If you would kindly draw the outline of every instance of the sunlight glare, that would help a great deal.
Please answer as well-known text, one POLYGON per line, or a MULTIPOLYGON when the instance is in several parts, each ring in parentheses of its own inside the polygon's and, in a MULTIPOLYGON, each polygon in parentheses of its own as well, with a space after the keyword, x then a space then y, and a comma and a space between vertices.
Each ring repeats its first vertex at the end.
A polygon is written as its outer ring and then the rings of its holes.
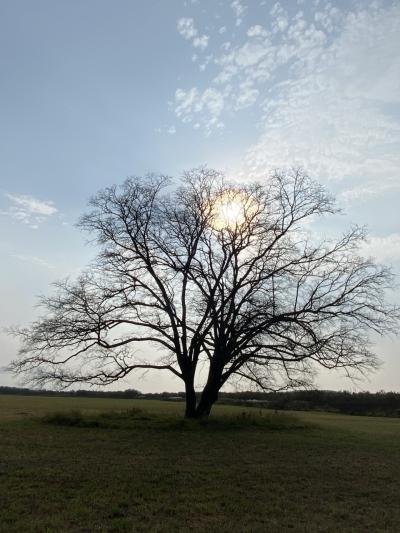
POLYGON ((222 193, 215 199, 213 206, 212 222, 211 226, 216 230, 233 229, 242 226, 245 222, 249 214, 249 208, 251 211, 251 204, 248 197, 241 191, 231 189, 222 193))

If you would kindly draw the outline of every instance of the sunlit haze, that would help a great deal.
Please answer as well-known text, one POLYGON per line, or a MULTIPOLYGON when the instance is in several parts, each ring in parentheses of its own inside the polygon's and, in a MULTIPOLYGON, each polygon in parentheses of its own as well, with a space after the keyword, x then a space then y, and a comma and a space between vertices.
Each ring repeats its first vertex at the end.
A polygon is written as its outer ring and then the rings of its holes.
POLYGON ((246 198, 243 193, 234 189, 230 189, 222 193, 214 200, 212 208, 212 225, 216 230, 240 228, 251 214, 252 207, 249 204, 249 198, 246 198))

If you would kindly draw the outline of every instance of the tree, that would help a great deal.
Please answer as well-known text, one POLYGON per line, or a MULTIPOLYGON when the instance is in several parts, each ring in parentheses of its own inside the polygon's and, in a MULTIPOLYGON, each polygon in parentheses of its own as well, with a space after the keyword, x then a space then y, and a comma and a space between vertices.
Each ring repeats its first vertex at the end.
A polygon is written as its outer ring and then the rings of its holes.
POLYGON ((310 219, 337 212, 334 201, 322 188, 301 171, 277 172, 263 183, 228 184, 218 172, 206 168, 186 172, 179 187, 162 175, 128 179, 121 187, 114 186, 101 191, 90 201, 91 210, 80 219, 79 226, 93 235, 101 250, 97 259, 77 281, 59 281, 55 295, 41 299, 46 313, 30 326, 17 332, 22 338, 21 354, 11 365, 13 371, 42 386, 49 383, 67 386, 74 383, 109 384, 139 369, 166 370, 183 380, 186 393, 186 417, 208 416, 222 386, 232 378, 248 380, 261 388, 282 388, 305 384, 316 362, 323 367, 365 371, 376 366, 377 360, 369 348, 368 330, 383 334, 394 330, 399 310, 384 303, 384 290, 393 283, 390 271, 360 256, 357 251, 365 232, 356 226, 333 242, 325 239, 318 242, 303 226, 310 219), (148 342, 163 353, 155 359, 141 359, 133 349, 148 342), (195 395, 197 379, 204 380, 201 395, 195 395))

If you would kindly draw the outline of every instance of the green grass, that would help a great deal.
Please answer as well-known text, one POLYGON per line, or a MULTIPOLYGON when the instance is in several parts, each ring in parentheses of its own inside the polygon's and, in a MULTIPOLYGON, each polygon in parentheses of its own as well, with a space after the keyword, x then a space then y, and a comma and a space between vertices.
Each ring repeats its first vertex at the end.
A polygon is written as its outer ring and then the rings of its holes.
POLYGON ((400 532, 400 419, 357 417, 323 413, 278 414, 232 406, 217 406, 211 419, 206 423, 182 421, 182 403, 129 400, 0 396, 0 532, 37 532, 212 531, 281 532, 290 531, 313 532, 400 532))

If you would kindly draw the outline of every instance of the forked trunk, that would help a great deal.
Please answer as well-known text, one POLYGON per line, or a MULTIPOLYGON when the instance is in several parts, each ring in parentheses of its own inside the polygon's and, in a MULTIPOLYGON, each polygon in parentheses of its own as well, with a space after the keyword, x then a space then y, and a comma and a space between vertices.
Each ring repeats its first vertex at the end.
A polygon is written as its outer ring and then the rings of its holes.
POLYGON ((196 397, 194 387, 186 385, 186 405, 185 418, 194 418, 199 419, 208 417, 214 404, 217 400, 220 387, 221 387, 220 376, 210 373, 208 379, 207 383, 205 386, 198 403, 196 401, 196 397))

